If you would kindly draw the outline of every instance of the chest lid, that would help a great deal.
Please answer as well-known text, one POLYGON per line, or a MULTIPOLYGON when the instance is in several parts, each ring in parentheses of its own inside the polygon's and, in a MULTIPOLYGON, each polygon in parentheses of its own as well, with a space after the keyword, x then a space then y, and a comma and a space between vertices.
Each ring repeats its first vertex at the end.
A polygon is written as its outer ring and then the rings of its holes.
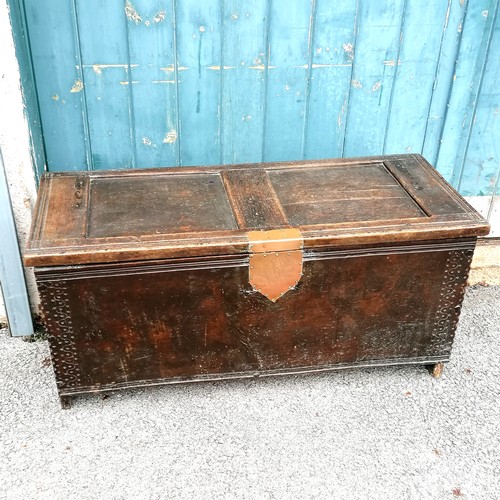
POLYGON ((118 171, 99 171, 45 174, 41 181, 31 234, 24 257, 27 266, 44 266, 222 255, 246 254, 250 252, 256 232, 292 228, 300 234, 304 250, 477 236, 488 234, 489 227, 485 220, 467 204, 420 155, 399 155, 393 156, 331 160, 118 171))

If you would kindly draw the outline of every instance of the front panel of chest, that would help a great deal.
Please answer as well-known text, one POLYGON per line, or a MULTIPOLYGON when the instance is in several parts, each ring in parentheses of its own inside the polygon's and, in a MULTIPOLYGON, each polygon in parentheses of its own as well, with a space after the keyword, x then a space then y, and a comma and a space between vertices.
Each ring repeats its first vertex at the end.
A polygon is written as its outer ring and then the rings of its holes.
POLYGON ((320 254, 306 258, 300 282, 276 302, 272 302, 249 286, 247 263, 243 259, 230 265, 215 262, 197 266, 173 266, 167 263, 121 267, 115 266, 46 269, 38 271, 37 278, 59 392, 63 394, 213 376, 293 370, 385 361, 389 363, 420 362, 448 359, 450 352, 473 250, 464 246, 451 249, 383 249, 350 254, 320 254))

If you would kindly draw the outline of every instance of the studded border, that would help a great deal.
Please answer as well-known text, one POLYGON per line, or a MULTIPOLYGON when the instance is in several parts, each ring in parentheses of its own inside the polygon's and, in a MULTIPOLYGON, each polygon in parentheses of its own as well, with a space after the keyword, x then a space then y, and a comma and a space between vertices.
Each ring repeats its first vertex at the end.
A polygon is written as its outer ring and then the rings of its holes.
POLYGON ((73 388, 81 386, 81 374, 78 362, 77 350, 75 346, 73 328, 66 284, 63 280, 38 282, 38 287, 41 299, 41 312, 47 329, 53 368, 55 373, 58 389, 73 388))
POLYGON ((473 254, 473 250, 455 250, 450 252, 447 259, 440 291, 440 296, 436 311, 436 319, 431 338, 431 348, 433 352, 439 351, 450 352, 454 335, 458 323, 461 307, 473 254))

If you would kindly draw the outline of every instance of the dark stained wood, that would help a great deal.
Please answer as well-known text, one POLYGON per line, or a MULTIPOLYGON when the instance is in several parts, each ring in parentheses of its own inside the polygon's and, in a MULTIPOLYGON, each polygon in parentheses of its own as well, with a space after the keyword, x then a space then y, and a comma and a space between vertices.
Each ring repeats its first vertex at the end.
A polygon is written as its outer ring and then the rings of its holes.
POLYGON ((415 363, 436 364, 448 361, 477 235, 487 234, 490 226, 420 157, 411 154, 378 158, 128 171, 49 174, 42 179, 25 263, 35 270, 61 404, 74 394, 187 381, 297 373, 361 366, 415 363))
POLYGON ((143 178, 116 177, 93 179, 91 183, 89 206, 89 216, 87 232, 89 238, 111 238, 119 236, 140 236, 152 234, 203 232, 236 229, 236 224, 226 196, 220 175, 215 173, 194 175, 159 175, 155 177, 150 176, 143 178))
POLYGON ((408 158, 400 159, 387 159, 384 163, 401 184, 413 197, 420 206, 430 215, 438 216, 448 214, 454 215, 470 211, 470 207, 466 203, 455 191, 423 157, 414 155, 408 158))
POLYGON ((89 183, 89 179, 84 176, 75 175, 70 177, 55 177, 51 179, 42 178, 42 183, 40 189, 45 206, 42 212, 44 216, 43 223, 43 238, 47 240, 57 239, 60 234, 64 234, 66 238, 84 238, 87 213, 87 204, 89 183))
POLYGON ((41 184, 32 232, 25 253, 25 264, 31 266, 57 265, 232 254, 249 252, 246 231, 253 228, 264 229, 289 225, 300 226, 304 239, 304 248, 342 246, 480 236, 488 233, 489 226, 422 158, 414 155, 393 156, 359 159, 163 169, 47 174, 41 184), (80 181, 83 185, 79 199, 75 187, 80 181))
POLYGON ((270 182, 268 174, 264 169, 240 169, 225 171, 222 175, 239 227, 243 229, 266 229, 272 227, 279 227, 288 225, 287 219, 283 213, 283 209, 270 182))
POLYGON ((447 250, 442 246, 423 245, 422 251, 389 248, 379 254, 361 253, 355 257, 343 255, 305 262, 302 278, 296 287, 276 302, 272 302, 253 290, 248 282, 248 267, 241 260, 220 268, 214 261, 204 269, 172 269, 168 262, 130 265, 125 269, 120 265, 82 266, 78 269, 39 270, 37 276, 51 336, 50 341, 59 389, 62 394, 110 388, 117 384, 133 384, 140 381, 203 376, 290 369, 306 370, 338 364, 399 360, 445 360, 449 357, 473 245, 470 241, 459 249, 447 250))
POLYGON ((304 172, 291 169, 274 170, 269 175, 291 225, 329 224, 351 222, 382 220, 389 220, 396 216, 399 220, 427 216, 405 190, 388 171, 382 162, 378 164, 339 168, 313 168, 304 172))

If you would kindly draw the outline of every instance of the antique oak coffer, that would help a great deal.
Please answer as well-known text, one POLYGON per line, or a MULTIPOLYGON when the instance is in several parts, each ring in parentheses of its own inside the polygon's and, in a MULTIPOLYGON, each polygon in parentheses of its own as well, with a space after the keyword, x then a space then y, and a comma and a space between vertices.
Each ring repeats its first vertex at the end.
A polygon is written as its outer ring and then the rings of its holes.
POLYGON ((72 395, 159 384, 328 370, 356 366, 418 364, 434 365, 436 373, 449 358, 469 268, 477 236, 487 234, 490 226, 457 194, 423 158, 415 154, 355 159, 118 171, 101 171, 45 174, 41 181, 35 217, 25 256, 26 266, 34 266, 59 394, 64 407, 72 395))

